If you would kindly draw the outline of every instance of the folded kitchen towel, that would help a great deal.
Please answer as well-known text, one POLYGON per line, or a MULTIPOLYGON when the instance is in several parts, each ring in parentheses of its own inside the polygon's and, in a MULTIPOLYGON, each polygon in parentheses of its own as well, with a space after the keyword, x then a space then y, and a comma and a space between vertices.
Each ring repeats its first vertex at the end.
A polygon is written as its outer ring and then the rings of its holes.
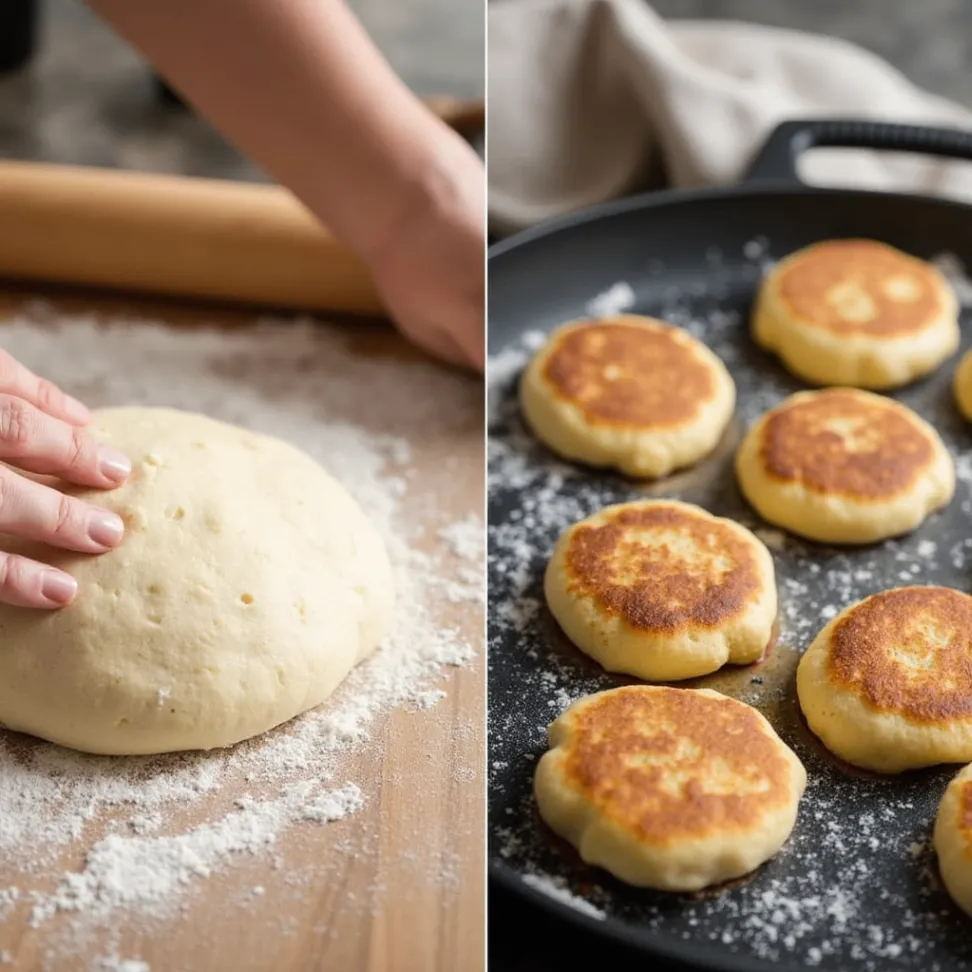
MULTIPOLYGON (((901 73, 868 51, 838 39, 735 22, 661 20, 643 0, 500 0, 489 5, 488 153, 490 230, 498 236, 639 189, 654 166, 663 165, 670 185, 686 187, 731 183, 739 178, 769 132, 782 120, 816 117, 858 118, 972 129, 972 111, 916 88, 901 73)), ((916 191, 972 199, 972 164, 853 150, 821 149, 808 154, 801 176, 814 183, 916 191)))

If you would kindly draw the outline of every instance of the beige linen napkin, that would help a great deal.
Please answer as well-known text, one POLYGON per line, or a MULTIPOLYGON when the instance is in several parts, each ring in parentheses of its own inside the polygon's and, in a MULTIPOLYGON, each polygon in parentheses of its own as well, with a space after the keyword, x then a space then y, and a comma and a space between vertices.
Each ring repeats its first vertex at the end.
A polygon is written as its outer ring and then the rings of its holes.
MULTIPOLYGON (((490 230, 498 236, 638 189, 653 166, 664 164, 670 184, 683 188, 737 181, 768 133, 782 120, 815 117, 848 117, 972 129, 972 111, 917 89, 899 72, 870 52, 842 40, 742 23, 714 21, 662 21, 643 0, 502 0, 489 5, 488 141, 490 230)), ((917 191, 972 199, 972 164, 853 150, 820 149, 808 154, 800 175, 809 182, 917 191)))

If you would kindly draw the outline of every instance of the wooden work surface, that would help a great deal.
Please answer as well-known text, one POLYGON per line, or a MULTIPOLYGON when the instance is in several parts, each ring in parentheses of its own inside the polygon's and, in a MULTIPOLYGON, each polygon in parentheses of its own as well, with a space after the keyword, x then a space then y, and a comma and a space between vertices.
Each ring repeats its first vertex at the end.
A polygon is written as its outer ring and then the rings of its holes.
MULTIPOLYGON (((62 938, 74 915, 59 913, 36 929, 28 926, 28 903, 0 912, 0 957, 10 959, 0 970, 128 969, 123 965, 97 964, 108 953, 146 963, 153 972, 312 972, 408 972, 412 971, 475 972, 484 968, 484 662, 480 654, 469 667, 446 668, 438 684, 448 695, 428 711, 394 711, 374 730, 371 744, 347 757, 341 775, 358 783, 366 796, 365 808, 331 824, 298 824, 284 831, 270 854, 240 855, 231 865, 200 883, 177 918, 144 920, 119 910, 114 926, 78 938, 77 953, 67 960, 62 945, 53 958, 49 942, 62 938), (233 904, 242 888, 263 887, 258 907, 241 910, 233 904)), ((438 442, 434 436, 412 442, 416 477, 421 478, 453 455, 450 511, 456 515, 482 514, 484 486, 482 424, 438 442)), ((146 301, 45 293, 59 311, 135 312, 178 328, 204 322, 234 327, 248 325, 253 313, 146 301)), ((405 360, 418 355, 385 324, 362 322, 342 325, 354 331, 349 344, 363 357, 375 355, 405 360)), ((442 624, 454 626, 482 652, 483 612, 479 604, 462 603, 443 610, 442 624)), ((69 849, 50 881, 51 888, 64 870, 83 866, 84 841, 69 849)), ((5 318, 31 295, 8 287, 0 292, 0 314, 5 318)), ((214 795, 205 817, 231 806, 235 795, 230 786, 214 795)), ((0 888, 19 884, 14 863, 0 860, 0 888)))

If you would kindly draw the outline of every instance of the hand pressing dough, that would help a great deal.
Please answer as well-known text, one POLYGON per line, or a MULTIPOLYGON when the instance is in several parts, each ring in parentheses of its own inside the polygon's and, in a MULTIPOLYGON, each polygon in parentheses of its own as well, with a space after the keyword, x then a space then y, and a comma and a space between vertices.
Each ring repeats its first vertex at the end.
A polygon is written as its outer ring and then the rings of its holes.
POLYGON ((538 761, 534 789, 540 815, 553 830, 576 847, 584 861, 603 867, 628 884, 672 891, 694 891, 747 874, 778 852, 792 831, 806 782, 804 767, 763 716, 750 706, 712 691, 649 686, 629 686, 586 696, 573 704, 548 728, 550 750, 538 761))
POLYGON ((571 641, 610 671, 628 673, 650 681, 680 680, 711 673, 726 664, 748 664, 765 655, 778 608, 773 561, 767 549, 749 530, 730 520, 716 517, 699 507, 673 500, 647 500, 611 505, 569 528, 558 541, 545 574, 545 595, 549 608, 571 641))
POLYGON ((943 882, 954 901, 972 918, 972 765, 968 765, 949 785, 941 802, 934 829, 934 843, 943 882))
POLYGON ((838 388, 796 393, 762 416, 746 435, 736 455, 737 478, 743 494, 765 520, 800 536, 826 543, 853 544, 869 543, 908 532, 918 526, 930 513, 946 505, 954 494, 955 476, 952 460, 936 431, 910 409, 886 397, 853 389, 838 388))
POLYGON ((566 325, 555 331, 527 367, 519 390, 524 416, 538 438, 559 455, 597 467, 613 467, 633 477, 658 478, 699 461, 715 448, 732 416, 735 400, 735 384, 720 359, 687 332, 650 318, 626 314, 614 318, 566 325))
POLYGON ((113 492, 72 490, 122 515, 128 530, 120 548, 95 558, 17 542, 6 548, 50 562, 76 576, 80 593, 73 604, 57 612, 0 607, 0 723, 78 750, 107 754, 143 754, 224 747, 266 731, 323 702, 356 664, 374 649, 390 624, 394 600, 391 567, 381 538, 347 491, 304 453, 285 443, 197 415, 155 408, 115 408, 94 413, 91 432, 125 452, 134 461, 130 482, 113 492))
POLYGON ((932 371, 956 351, 959 344, 958 303, 947 281, 935 267, 885 244, 865 239, 847 239, 822 242, 798 251, 779 263, 765 279, 757 297, 753 320, 753 335, 758 344, 777 353, 791 373, 813 384, 880 389, 896 388, 932 371))
POLYGON ((972 596, 949 588, 915 586, 883 591, 850 606, 822 629, 800 661, 797 676, 798 699, 809 726, 832 753, 852 764, 875 772, 894 773, 939 764, 972 761, 972 596))

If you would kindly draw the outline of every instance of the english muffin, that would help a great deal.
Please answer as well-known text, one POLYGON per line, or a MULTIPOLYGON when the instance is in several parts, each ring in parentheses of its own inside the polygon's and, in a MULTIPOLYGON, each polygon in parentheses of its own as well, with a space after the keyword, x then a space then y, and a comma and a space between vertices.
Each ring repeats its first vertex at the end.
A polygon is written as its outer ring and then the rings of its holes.
POLYGON ((918 526, 931 512, 947 504, 953 497, 955 478, 953 462, 936 431, 908 408, 888 398, 859 390, 842 388, 796 393, 757 420, 743 440, 736 457, 737 478, 743 494, 764 519, 791 532, 816 541, 843 544, 869 543, 908 532, 918 526))
POLYGON ((941 802, 934 829, 934 844, 938 859, 941 876, 947 890, 959 907, 972 917, 972 765, 968 765, 948 786, 941 802))
POLYGON ((629 686, 591 695, 572 704, 548 729, 550 747, 537 764, 534 789, 540 815, 552 829, 576 847, 584 861, 602 867, 629 884, 671 891, 693 891, 748 874, 778 852, 792 831, 807 778, 803 766, 762 715, 749 706, 712 691, 652 686, 629 686))
POLYGON ((963 355, 955 372, 953 383, 953 389, 957 405, 963 417, 968 421, 972 421, 972 349, 963 355))
POLYGON ((896 773, 925 766, 972 761, 972 597, 950 588, 913 586, 881 592, 850 606, 823 628, 800 661, 797 676, 798 700, 810 728, 833 754, 855 766, 883 773, 896 773))
POLYGON ((521 405, 527 422, 539 439, 562 457, 596 467, 614 467, 633 477, 657 478, 697 462, 714 449, 730 420, 735 404, 735 386, 720 358, 686 332, 650 318, 624 315, 612 318, 566 325, 554 332, 529 363, 520 385, 521 405))
POLYGON ((880 389, 896 388, 934 370, 957 350, 959 342, 958 301, 943 275, 934 266, 884 244, 864 239, 843 239, 819 243, 798 251, 781 262, 764 279, 755 302, 752 333, 758 344, 777 354, 792 373, 813 384, 880 389))
POLYGON ((610 671, 631 674, 649 681, 673 681, 711 673, 727 663, 744 664, 759 660, 771 641, 777 606, 774 566, 768 550, 750 531, 732 521, 714 516, 697 506, 670 500, 644 500, 610 506, 567 529, 558 541, 545 573, 545 596, 551 612, 572 642, 610 671))

